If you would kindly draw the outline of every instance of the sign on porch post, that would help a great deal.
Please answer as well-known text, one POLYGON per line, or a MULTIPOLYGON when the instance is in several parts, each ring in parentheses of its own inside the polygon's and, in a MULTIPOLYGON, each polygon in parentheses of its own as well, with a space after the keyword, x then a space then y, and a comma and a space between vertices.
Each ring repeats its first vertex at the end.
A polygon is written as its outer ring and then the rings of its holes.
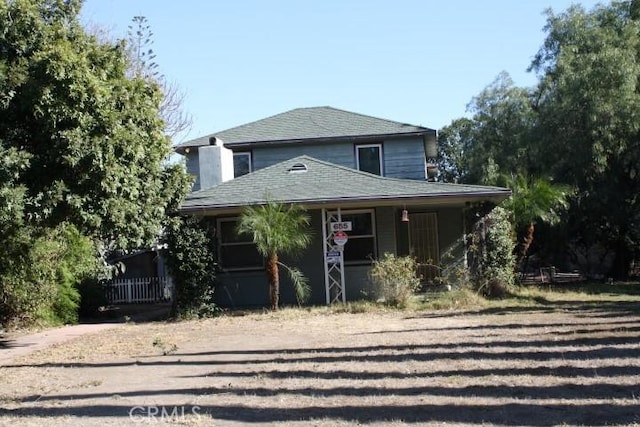
POLYGON ((332 213, 326 209, 322 209, 322 221, 324 244, 324 258, 325 276, 326 302, 328 305, 337 302, 346 303, 343 247, 349 238, 344 231, 351 231, 351 222, 342 222, 340 208, 338 208, 336 213, 332 213))
POLYGON ((338 231, 333 233, 333 240, 335 244, 341 247, 344 247, 348 240, 348 237, 346 233, 342 231, 338 231))

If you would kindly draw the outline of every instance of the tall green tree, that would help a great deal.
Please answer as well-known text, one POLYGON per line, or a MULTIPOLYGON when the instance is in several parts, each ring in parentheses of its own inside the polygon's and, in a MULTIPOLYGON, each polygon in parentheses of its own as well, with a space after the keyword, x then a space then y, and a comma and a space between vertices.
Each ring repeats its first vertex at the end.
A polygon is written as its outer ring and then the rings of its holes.
POLYGON ((297 299, 299 303, 307 299, 310 291, 306 277, 297 269, 287 266, 280 261, 280 254, 294 254, 308 246, 311 240, 310 228, 310 220, 304 209, 297 205, 285 205, 270 201, 266 205, 247 207, 243 212, 239 220, 237 230, 238 234, 250 234, 258 250, 266 259, 266 272, 269 285, 270 302, 272 310, 278 310, 280 289, 279 266, 284 267, 289 274, 294 285, 297 299))
POLYGON ((456 183, 469 182, 469 178, 470 170, 469 163, 471 151, 474 141, 475 123, 472 119, 466 118, 459 118, 452 121, 450 124, 439 130, 438 135, 438 155, 436 161, 438 168, 438 180, 444 182, 456 183))
POLYGON ((472 115, 469 121, 456 121, 439 132, 443 138, 445 159, 440 167, 462 182, 493 184, 499 175, 515 173, 530 176, 548 176, 556 183, 567 185, 575 190, 569 198, 569 209, 562 218, 560 235, 565 236, 564 246, 573 252, 590 253, 594 247, 615 255, 609 275, 623 279, 628 273, 631 261, 640 255, 640 120, 640 2, 633 0, 600 5, 588 11, 577 5, 561 13, 547 12, 546 39, 530 66, 539 76, 538 85, 532 90, 514 87, 508 76, 502 74, 473 100, 468 108, 472 115))
POLYGON ((640 128, 640 23, 637 1, 622 1, 596 7, 588 12, 577 5, 560 14, 547 11, 546 39, 531 66, 541 76, 538 91, 539 126, 542 145, 548 147, 545 155, 551 173, 557 181, 566 183, 577 189, 566 225, 574 242, 595 240, 616 255, 610 275, 623 279, 628 273, 631 260, 640 254, 640 128), (589 223, 584 223, 583 218, 589 218, 589 223))
POLYGON ((468 112, 472 114, 471 118, 456 119, 448 126, 440 130, 439 135, 440 157, 439 164, 441 179, 447 181, 494 185, 500 176, 516 170, 528 173, 538 174, 539 165, 534 136, 536 116, 533 106, 532 90, 516 87, 507 73, 501 72, 496 79, 471 101, 467 107, 468 112))
POLYGON ((5 198, 9 187, 18 189, 10 197, 22 202, 24 217, 32 224, 54 227, 63 222, 74 223, 83 234, 102 241, 109 247, 128 248, 138 247, 153 240, 158 235, 166 212, 175 207, 188 188, 188 178, 181 165, 167 166, 166 161, 171 151, 171 141, 163 135, 164 123, 158 112, 162 96, 159 86, 148 79, 127 76, 128 62, 123 43, 104 43, 86 33, 79 22, 80 0, 1 0, 0 5, 0 152, 15 166, 11 176, 0 183, 5 198))
POLYGON ((76 285, 88 274, 99 274, 81 266, 95 266, 98 245, 103 249, 128 249, 142 246, 155 240, 165 221, 167 212, 176 209, 188 189, 189 179, 182 165, 167 165, 172 143, 164 134, 165 124, 158 110, 164 94, 152 79, 127 75, 130 65, 124 42, 104 42, 87 33, 79 23, 80 0, 0 0, 0 322, 48 318, 73 321, 78 300, 76 285))

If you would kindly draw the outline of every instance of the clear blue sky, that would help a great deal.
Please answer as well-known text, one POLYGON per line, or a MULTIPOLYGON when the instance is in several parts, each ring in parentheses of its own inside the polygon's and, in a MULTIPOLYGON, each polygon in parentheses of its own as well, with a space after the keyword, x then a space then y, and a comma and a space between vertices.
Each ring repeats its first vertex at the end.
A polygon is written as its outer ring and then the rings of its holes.
POLYGON ((537 77, 525 71, 544 39, 545 9, 550 6, 557 13, 575 2, 591 9, 597 1, 543 0, 209 0, 86 0, 83 12, 83 21, 109 30, 112 37, 125 38, 133 16, 146 15, 154 33, 154 48, 161 73, 180 86, 186 95, 185 108, 193 117, 193 128, 180 140, 186 140, 273 115, 294 108, 326 105, 375 116, 438 129, 465 114, 466 104, 503 70, 509 73, 518 86, 532 86, 537 77))

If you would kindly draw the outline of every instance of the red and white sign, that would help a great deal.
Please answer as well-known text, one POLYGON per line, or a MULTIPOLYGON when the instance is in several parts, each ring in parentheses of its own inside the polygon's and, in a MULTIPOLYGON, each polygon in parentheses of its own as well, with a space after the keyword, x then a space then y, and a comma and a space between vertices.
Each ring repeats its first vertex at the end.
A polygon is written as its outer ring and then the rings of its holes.
POLYGON ((339 232, 335 232, 333 236, 333 240, 336 245, 343 246, 347 243, 348 239, 348 235, 343 231, 337 231, 339 232))

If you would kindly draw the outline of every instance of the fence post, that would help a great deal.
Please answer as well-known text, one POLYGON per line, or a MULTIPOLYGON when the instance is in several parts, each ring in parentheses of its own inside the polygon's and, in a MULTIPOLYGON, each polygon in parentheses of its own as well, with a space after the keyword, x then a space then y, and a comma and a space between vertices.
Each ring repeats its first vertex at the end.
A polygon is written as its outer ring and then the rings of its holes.
POLYGON ((126 301, 127 303, 131 303, 133 299, 132 296, 132 280, 129 279, 125 281, 126 291, 126 301))

